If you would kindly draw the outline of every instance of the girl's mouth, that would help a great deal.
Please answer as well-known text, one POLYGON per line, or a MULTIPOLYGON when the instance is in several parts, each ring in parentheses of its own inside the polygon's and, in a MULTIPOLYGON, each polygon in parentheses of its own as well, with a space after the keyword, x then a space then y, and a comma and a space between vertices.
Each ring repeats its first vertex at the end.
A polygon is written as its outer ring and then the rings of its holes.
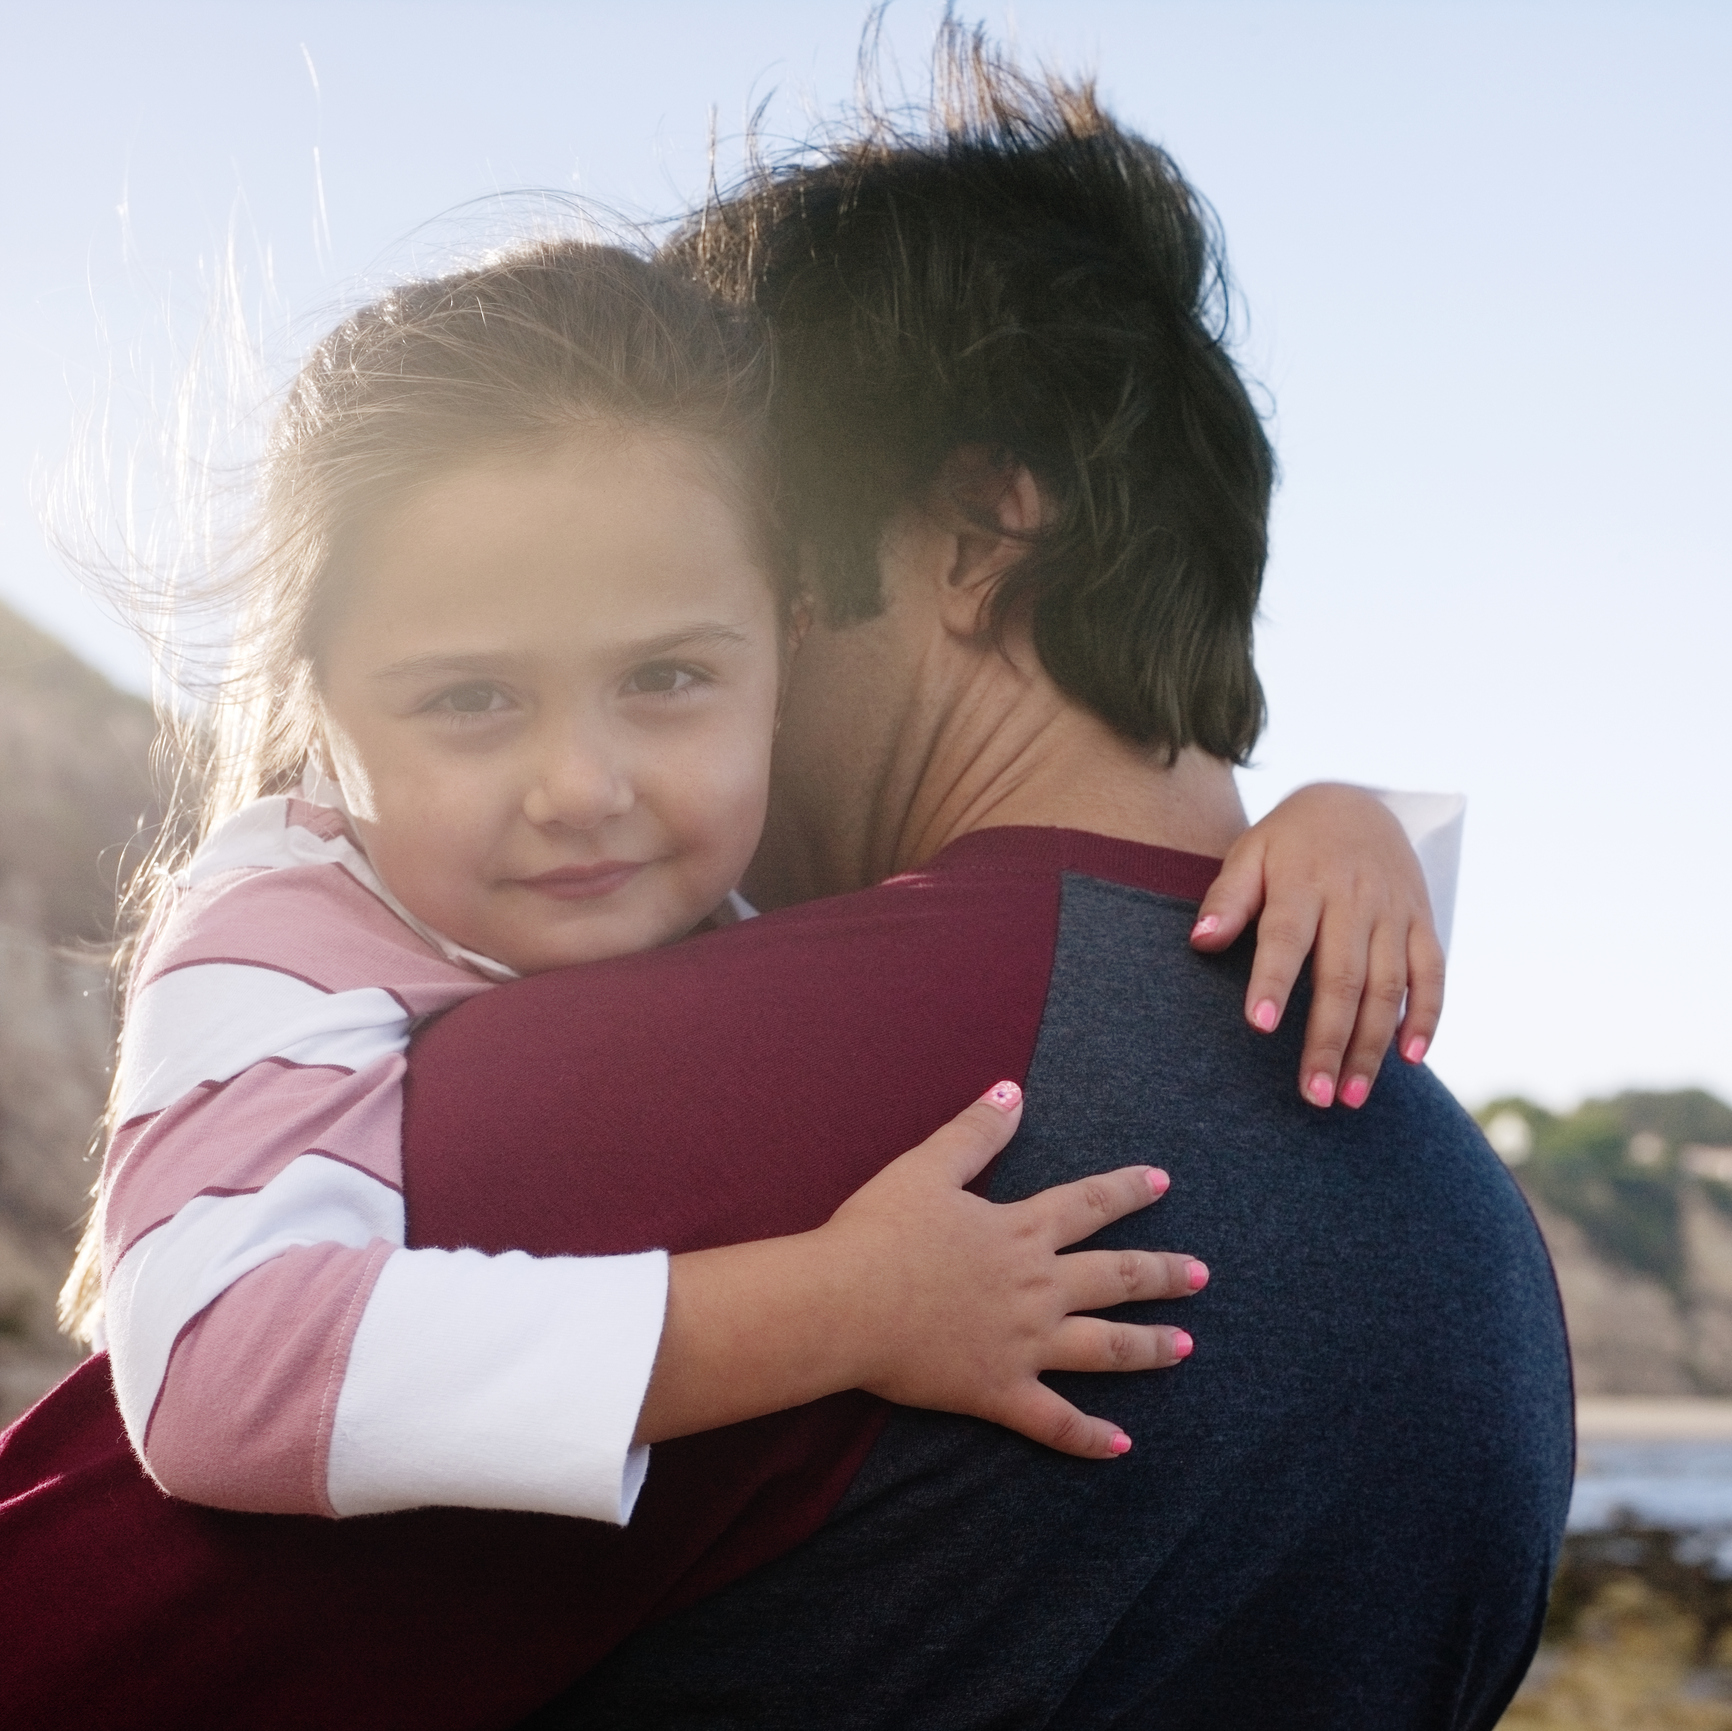
POLYGON ((604 897, 624 887, 643 869, 643 862, 603 861, 592 865, 555 868, 535 877, 515 880, 519 886, 556 900, 580 900, 604 897))

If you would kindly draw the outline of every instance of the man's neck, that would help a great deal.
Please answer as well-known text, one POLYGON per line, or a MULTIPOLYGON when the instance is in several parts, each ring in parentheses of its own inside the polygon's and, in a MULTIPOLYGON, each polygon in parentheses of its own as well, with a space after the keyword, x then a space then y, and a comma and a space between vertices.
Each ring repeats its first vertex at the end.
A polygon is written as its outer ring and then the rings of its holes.
POLYGON ((923 863, 962 836, 980 829, 1018 825, 1078 829, 1136 842, 1214 856, 1224 854, 1247 824, 1230 765, 1190 748, 1168 763, 1166 753, 1135 746, 1116 734, 1102 720, 1051 690, 1033 693, 1025 685, 1014 703, 975 703, 940 730, 893 849, 894 869, 905 870, 923 863))

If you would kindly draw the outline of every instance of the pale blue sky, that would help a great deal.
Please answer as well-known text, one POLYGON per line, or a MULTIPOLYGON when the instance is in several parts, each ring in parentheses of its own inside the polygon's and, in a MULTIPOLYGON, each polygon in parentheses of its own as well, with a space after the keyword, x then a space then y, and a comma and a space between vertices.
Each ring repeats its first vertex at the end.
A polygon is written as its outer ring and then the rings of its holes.
MULTIPOLYGON (((1732 699, 1732 563, 1723 529, 1732 391, 1732 5, 1646 4, 1027 0, 970 11, 1065 68, 1094 68, 1119 115, 1166 144, 1221 213, 1248 323, 1244 358, 1267 389, 1284 469, 1260 647, 1274 720, 1245 793, 1258 811, 1293 784, 1325 776, 1466 792, 1471 799, 1450 1002, 1436 1067, 1470 1102, 1513 1088, 1559 1103, 1628 1085, 1705 1084, 1732 1098, 1732 699)), ((749 103, 770 95, 771 132, 791 136, 848 93, 863 4, 298 3, 74 4, 7 6, 0 187, 0 594, 122 679, 142 682, 142 658, 62 574, 44 544, 32 486, 63 463, 74 423, 106 408, 122 441, 137 439, 170 392, 229 234, 257 297, 269 290, 280 362, 338 306, 485 220, 427 221, 501 189, 563 188, 641 216, 671 213, 703 187, 709 107, 734 139, 749 103)), ((938 8, 899 0, 886 35, 916 75, 938 8)))

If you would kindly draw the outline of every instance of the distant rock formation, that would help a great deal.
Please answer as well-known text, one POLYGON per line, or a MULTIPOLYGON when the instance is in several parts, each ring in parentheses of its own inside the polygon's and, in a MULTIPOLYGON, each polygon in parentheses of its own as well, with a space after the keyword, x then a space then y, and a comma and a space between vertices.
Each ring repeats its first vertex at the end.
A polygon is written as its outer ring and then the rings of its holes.
POLYGON ((1701 1089, 1669 1093, 1626 1093, 1558 1117, 1521 1099, 1497 1100, 1479 1115, 1489 1138, 1527 1194, 1552 1254, 1569 1329, 1578 1393, 1586 1395, 1732 1395, 1732 1108, 1701 1089))
POLYGON ((119 690, 16 614, 0 606, 0 1424, 10 1420, 78 1359, 78 1353, 56 1330, 53 1306, 76 1240, 95 1168, 87 1156, 105 1092, 110 1040, 110 984, 103 948, 113 935, 116 884, 124 852, 152 810, 147 762, 154 725, 148 704, 119 690))

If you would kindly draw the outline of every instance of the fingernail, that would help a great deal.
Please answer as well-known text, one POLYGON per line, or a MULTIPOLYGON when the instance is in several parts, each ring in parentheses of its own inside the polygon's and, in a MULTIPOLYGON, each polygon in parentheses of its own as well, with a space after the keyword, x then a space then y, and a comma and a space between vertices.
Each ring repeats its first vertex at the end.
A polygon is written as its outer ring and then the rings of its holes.
POLYGON ((1196 921, 1191 934, 1192 939, 1212 935, 1220 926, 1219 916, 1211 914, 1202 916, 1196 921))
POLYGON ((1259 1030, 1271 1033, 1276 1027, 1279 1017, 1278 1008, 1272 1000, 1265 999, 1257 1004, 1252 1013, 1252 1021, 1259 1030))
POLYGON ((1427 1039, 1422 1036, 1414 1036, 1403 1049, 1403 1056, 1408 1063, 1418 1064, 1423 1058, 1427 1049, 1427 1039))
POLYGON ((1326 1108, 1331 1105, 1334 1097, 1333 1083, 1326 1073, 1318 1072, 1312 1078, 1307 1089, 1307 1098, 1316 1106, 1326 1108))
POLYGON ((1023 1090, 1013 1081, 1005 1080, 994 1085, 982 1097, 985 1102, 1005 1112, 1013 1111, 1023 1098, 1023 1090))
POLYGON ((1117 1431, 1113 1436, 1109 1444, 1110 1451, 1115 1456, 1119 1456, 1129 1451, 1133 1445, 1129 1436, 1121 1431, 1117 1431))
POLYGON ((1187 1332, 1181 1329, 1173 1329, 1173 1350, 1175 1358, 1183 1359, 1189 1356, 1194 1348, 1194 1342, 1187 1332))
POLYGON ((1187 1278, 1190 1289, 1194 1292, 1200 1290, 1208 1283, 1209 1271, 1206 1265, 1200 1261, 1192 1259, 1187 1262, 1187 1278))
POLYGON ((1157 1198, 1163 1195, 1170 1186, 1170 1177, 1166 1172, 1158 1168, 1149 1168, 1145 1175, 1152 1195, 1157 1198))
POLYGON ((1356 1076, 1349 1079, 1342 1087, 1340 1098, 1345 1106, 1356 1109, 1362 1106, 1367 1098, 1370 1090, 1370 1084, 1365 1078, 1356 1076))

